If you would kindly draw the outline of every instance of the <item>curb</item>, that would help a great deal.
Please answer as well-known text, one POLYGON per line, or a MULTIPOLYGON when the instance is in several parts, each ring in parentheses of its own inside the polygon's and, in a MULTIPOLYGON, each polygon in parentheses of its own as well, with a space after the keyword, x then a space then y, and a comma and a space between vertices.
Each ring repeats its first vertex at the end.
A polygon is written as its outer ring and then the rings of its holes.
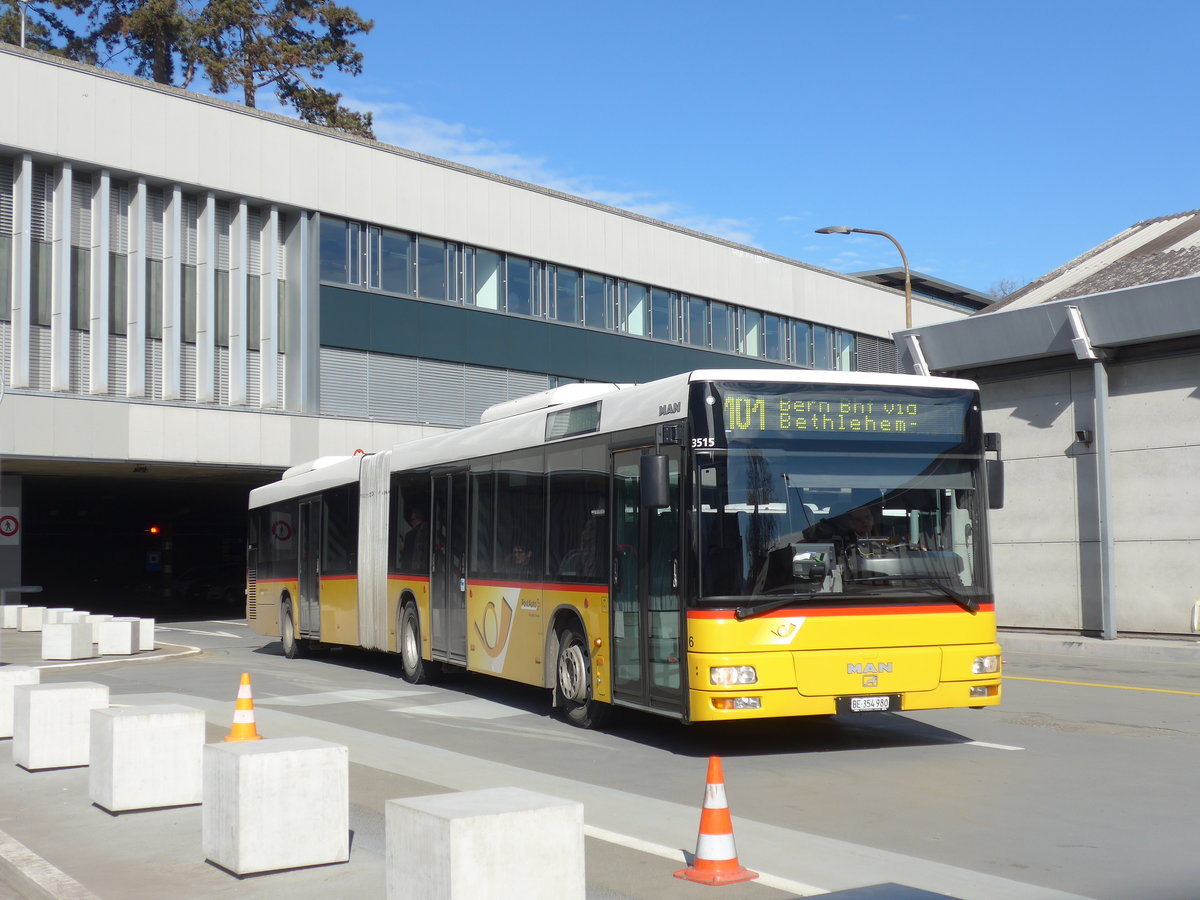
POLYGON ((1037 653, 1098 659, 1139 660, 1151 660, 1200 663, 1200 639, 1185 638, 1175 639, 1121 638, 1109 640, 1072 634, 1062 634, 1027 632, 1010 632, 1001 630, 997 638, 1003 651, 1037 653))
POLYGON ((0 887, 15 893, 5 895, 27 900, 101 900, 98 896, 3 831, 0 831, 0 887))

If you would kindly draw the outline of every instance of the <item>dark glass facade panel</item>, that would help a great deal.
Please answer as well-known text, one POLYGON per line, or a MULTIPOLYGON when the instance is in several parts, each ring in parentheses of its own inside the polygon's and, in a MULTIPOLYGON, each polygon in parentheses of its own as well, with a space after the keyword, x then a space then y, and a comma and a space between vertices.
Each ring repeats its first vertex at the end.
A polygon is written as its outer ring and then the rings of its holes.
POLYGON ((386 229, 379 229, 373 246, 374 256, 372 263, 375 278, 379 289, 393 293, 411 295, 412 254, 413 236, 403 232, 397 232, 386 229))
POLYGON ((181 331, 182 341, 186 343, 195 343, 196 339, 197 319, 197 272, 195 266, 185 264, 182 268, 182 278, 181 331))
POLYGON ((417 237, 417 284, 418 296, 422 299, 440 301, 451 299, 450 289, 454 282, 453 274, 448 265, 448 247, 446 242, 424 237, 417 237))
POLYGON ((529 316, 534 314, 534 289, 533 268, 531 260, 510 255, 507 259, 507 282, 506 289, 507 311, 515 314, 529 316))
POLYGON ((603 276, 587 273, 583 276, 584 304, 584 322, 587 326, 598 329, 605 329, 609 328, 608 311, 608 294, 606 280, 603 276))
POLYGON ((71 263, 70 308, 71 328, 78 330, 88 330, 90 326, 90 250, 72 246, 71 253, 72 259, 71 263))
POLYGON ((350 258, 350 226, 344 220, 322 216, 320 222, 320 280, 346 284, 357 282, 351 281, 349 264, 350 258))
POLYGON ((109 330, 111 334, 123 335, 127 333, 127 258, 124 254, 110 253, 109 258, 110 271, 109 276, 109 330))
POLYGON ((813 366, 818 369, 832 369, 834 361, 833 350, 833 330, 823 326, 813 326, 812 330, 813 340, 813 366))
POLYGON ((692 346, 701 347, 707 347, 709 340, 708 316, 709 312, 709 305, 707 301, 694 297, 683 298, 686 304, 686 342, 692 346))
POLYGON ((663 340, 676 340, 673 325, 675 317, 673 312, 676 299, 670 292, 655 287, 651 292, 650 308, 651 328, 650 333, 652 337, 663 340))
POLYGON ((733 349, 732 334, 732 321, 731 310, 727 305, 711 301, 709 305, 710 321, 711 349, 721 351, 729 351, 733 349))
POLYGON ((215 327, 215 341, 217 345, 227 347, 229 343, 229 282, 230 272, 218 269, 215 273, 214 309, 215 327))
POLYGON ((579 271, 557 267, 554 271, 554 308, 553 317, 560 322, 581 323, 581 306, 582 280, 579 271))

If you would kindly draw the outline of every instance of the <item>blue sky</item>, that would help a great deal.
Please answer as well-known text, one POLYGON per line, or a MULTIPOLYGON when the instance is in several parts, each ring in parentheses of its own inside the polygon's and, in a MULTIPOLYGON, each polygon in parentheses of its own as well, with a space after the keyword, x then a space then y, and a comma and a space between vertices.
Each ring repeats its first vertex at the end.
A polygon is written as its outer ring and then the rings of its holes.
POLYGON ((878 236, 815 236, 816 227, 839 224, 889 231, 903 243, 914 269, 984 291, 1004 280, 1023 285, 1141 220, 1198 207, 1196 34, 1200 32, 1200 4, 1179 2, 838 2, 617 0, 596 4, 516 0, 510 3, 397 3, 392 0, 343 0, 376 21, 374 32, 358 41, 366 56, 362 77, 327 80, 355 108, 373 110, 380 140, 590 198, 838 271, 855 271, 899 264, 893 246, 878 236))

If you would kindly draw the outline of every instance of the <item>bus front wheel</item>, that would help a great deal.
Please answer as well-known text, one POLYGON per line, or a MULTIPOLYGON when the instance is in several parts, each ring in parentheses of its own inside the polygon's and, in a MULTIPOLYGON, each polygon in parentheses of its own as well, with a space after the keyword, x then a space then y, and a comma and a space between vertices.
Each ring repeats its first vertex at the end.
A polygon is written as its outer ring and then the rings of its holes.
POLYGON ((281 642, 284 655, 289 659, 295 659, 304 655, 304 648, 296 633, 294 616, 291 603, 285 602, 281 617, 281 642))
POLYGON ((400 619, 399 640, 403 676, 406 681, 415 684, 426 684, 435 681, 440 673, 439 663, 424 660, 422 656, 419 621, 415 606, 409 602, 403 608, 400 619))
POLYGON ((572 626, 567 626, 560 634, 556 674, 556 688, 560 705, 568 723, 583 728, 597 727, 606 719, 611 707, 593 697, 591 661, 586 641, 581 633, 572 626))

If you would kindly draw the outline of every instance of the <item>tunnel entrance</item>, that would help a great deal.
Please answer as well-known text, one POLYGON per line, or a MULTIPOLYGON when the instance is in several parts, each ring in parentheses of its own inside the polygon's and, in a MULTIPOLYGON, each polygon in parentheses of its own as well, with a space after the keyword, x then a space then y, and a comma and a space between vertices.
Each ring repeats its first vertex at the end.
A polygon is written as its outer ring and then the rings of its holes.
POLYGON ((163 621, 205 618, 242 618, 245 614, 245 538, 247 497, 249 489, 276 479, 277 472, 178 471, 146 477, 25 474, 22 479, 23 510, 22 581, 43 586, 38 605, 69 607, 117 615, 151 616, 163 621))

